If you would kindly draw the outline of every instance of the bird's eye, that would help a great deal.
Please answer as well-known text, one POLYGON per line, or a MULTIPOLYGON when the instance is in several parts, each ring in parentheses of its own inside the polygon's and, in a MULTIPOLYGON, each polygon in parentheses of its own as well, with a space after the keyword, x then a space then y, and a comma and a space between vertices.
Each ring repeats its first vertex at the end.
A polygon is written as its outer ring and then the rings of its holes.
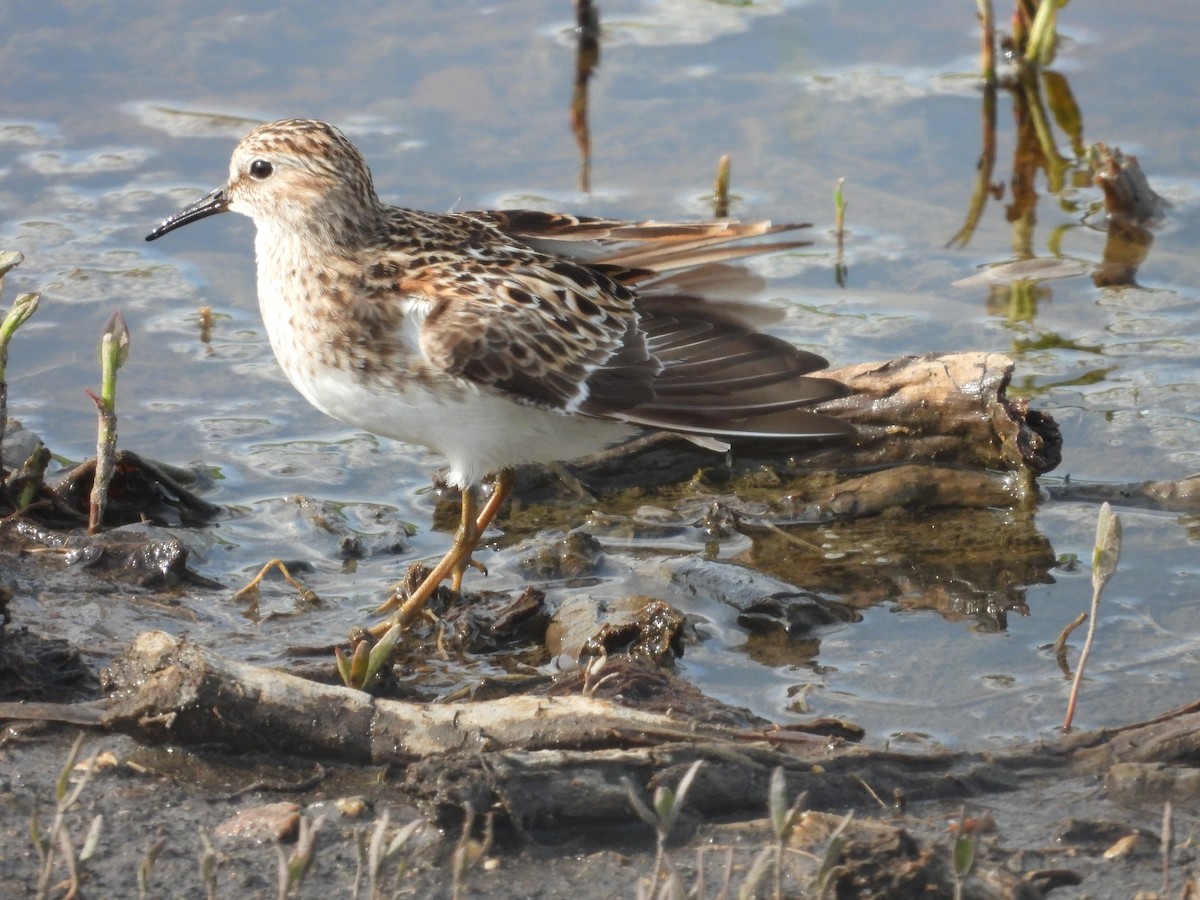
POLYGON ((270 177, 274 171, 274 166, 266 160, 262 159, 256 159, 249 165, 249 172, 251 176, 257 180, 264 180, 270 177))

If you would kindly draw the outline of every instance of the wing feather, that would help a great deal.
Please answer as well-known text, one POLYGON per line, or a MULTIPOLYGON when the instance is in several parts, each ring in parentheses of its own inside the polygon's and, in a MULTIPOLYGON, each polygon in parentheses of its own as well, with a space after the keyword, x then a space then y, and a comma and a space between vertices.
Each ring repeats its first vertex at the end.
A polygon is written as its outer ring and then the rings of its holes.
POLYGON ((631 285, 657 281, 662 272, 689 270, 760 252, 795 246, 798 242, 728 246, 733 242, 801 227, 753 223, 639 223, 511 210, 449 217, 461 224, 461 243, 448 254, 428 253, 406 273, 405 291, 429 297, 430 309, 420 328, 419 346, 431 367, 528 405, 676 431, 702 438, 844 436, 854 429, 804 407, 845 396, 845 386, 810 374, 827 366, 824 359, 755 329, 745 317, 690 296, 637 295, 631 285), (482 233, 488 249, 464 269, 463 256, 482 233), (590 261, 574 249, 597 246, 590 261), (544 244, 554 244, 556 256, 540 252, 544 244))

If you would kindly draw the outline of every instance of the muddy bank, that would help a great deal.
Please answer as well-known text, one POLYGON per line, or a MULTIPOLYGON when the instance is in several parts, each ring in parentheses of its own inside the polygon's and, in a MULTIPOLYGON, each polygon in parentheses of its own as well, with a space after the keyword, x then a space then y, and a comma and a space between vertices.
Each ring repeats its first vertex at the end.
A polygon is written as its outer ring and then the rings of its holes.
POLYGON ((559 479, 529 474, 505 526, 535 537, 513 548, 523 580, 572 586, 571 596, 549 606, 541 589, 434 598, 435 620, 419 622, 374 695, 337 685, 329 647, 290 646, 279 669, 236 660, 177 634, 206 611, 195 599, 228 600, 188 566, 189 548, 204 531, 135 523, 88 538, 18 515, 2 529, 15 620, 5 631, 8 780, 1 800, 7 843, 24 851, 3 861, 4 875, 34 892, 45 878, 63 894, 75 877, 84 896, 128 895, 141 879, 173 896, 276 896, 281 871, 308 869, 297 896, 326 893, 388 896, 383 883, 422 895, 563 896, 632 896, 640 886, 673 879, 716 895, 722 887, 843 896, 947 896, 1035 898, 1069 886, 1100 896, 1126 896, 1159 883, 1162 847, 1177 886, 1188 877, 1189 852, 1164 839, 1161 800, 1186 786, 1194 730, 1191 710, 1138 729, 983 752, 908 752, 861 744, 862 729, 843 719, 781 725, 709 698, 671 670, 674 659, 696 641, 695 624, 658 598, 674 593, 718 603, 779 659, 814 652, 823 634, 855 620, 857 603, 917 592, 998 628, 1023 599, 1007 585, 1047 578, 1056 558, 1033 524, 1035 476, 1058 458, 1054 423, 1004 396, 1012 364, 998 355, 958 355, 863 367, 857 406, 846 406, 864 435, 853 449, 869 472, 835 473, 799 461, 710 466, 686 484, 663 487, 654 460, 691 465, 676 449, 648 444, 592 461, 579 475, 613 513, 562 539, 543 535, 548 514, 578 519, 559 479), (900 548, 934 511, 943 517, 939 562, 887 572, 827 553, 793 571, 771 545, 796 539, 786 529, 810 521, 839 522, 900 548), (613 538, 611 528, 635 548, 640 535, 674 529, 759 536, 757 567, 739 567, 703 554, 667 557, 606 549, 589 532, 613 538), (931 392, 960 397, 943 414, 890 430, 888 403, 931 409, 931 392), (613 604, 589 593, 601 572, 617 568, 646 592, 613 604), (87 734, 79 759, 109 751, 73 775, 79 796, 54 788, 79 728, 87 734), (978 540, 1004 506, 1003 540, 978 540), (647 513, 647 498, 660 510, 675 500, 674 518, 647 513), (33 626, 34 608, 61 610, 33 626), (689 787, 675 809, 667 800, 685 782, 689 787))
MULTIPOLYGON (((781 881, 786 895, 812 894, 824 882, 835 896, 952 896, 958 879, 966 897, 1125 896, 1159 887, 1164 872, 1178 891, 1190 874, 1191 849, 1171 848, 1160 804, 1169 797, 1186 813, 1198 730, 1195 707, 1114 733, 1080 733, 1053 743, 989 753, 914 754, 866 749, 846 739, 778 729, 744 720, 697 725, 694 718, 641 710, 583 692, 433 706, 384 700, 236 663, 164 634, 145 634, 107 672, 108 696, 65 704, 38 702, 0 708, 11 719, 5 736, 0 828, 10 849, 0 864, 6 882, 37 890, 38 857, 28 835, 34 810, 44 834, 51 831, 56 782, 77 729, 44 719, 91 720, 79 759, 100 755, 73 806, 65 812, 52 883, 66 877, 65 846, 80 853, 98 815, 104 823, 90 858, 76 863, 83 896, 129 896, 136 888, 140 866, 152 896, 276 896, 279 855, 294 856, 302 830, 317 827, 314 861, 297 896, 365 891, 370 876, 421 896, 448 896, 456 879, 465 895, 627 897, 654 878, 656 831, 637 814, 630 791, 649 802, 657 789, 677 786, 692 763, 702 759, 670 834, 660 878, 671 872, 686 886, 760 883, 759 896, 771 896, 780 811, 797 803, 783 838, 781 881), (286 719, 306 715, 333 743, 304 743, 286 719), (371 863, 371 840, 393 840, 406 825, 412 828, 392 857, 371 863), (772 773, 781 770, 783 804, 769 817, 772 773), (420 718, 402 727, 397 715, 420 718)), ((627 672, 625 689, 651 686, 627 672)), ((88 766, 76 766, 70 781, 78 783, 88 766)), ((23 636, 5 646, 37 643, 23 636)))

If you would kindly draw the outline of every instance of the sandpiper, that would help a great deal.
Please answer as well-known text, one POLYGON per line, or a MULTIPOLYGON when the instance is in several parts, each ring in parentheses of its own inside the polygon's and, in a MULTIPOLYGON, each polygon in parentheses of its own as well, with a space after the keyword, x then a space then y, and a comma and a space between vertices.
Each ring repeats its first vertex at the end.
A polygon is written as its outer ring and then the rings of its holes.
POLYGON ((185 224, 231 209, 255 220, 259 306, 276 359, 295 387, 318 409, 357 428, 438 451, 449 461, 448 483, 462 491, 462 516, 450 550, 416 589, 380 608, 395 611, 385 625, 408 624, 444 579, 457 590, 478 542, 512 489, 514 465, 575 459, 606 447, 642 429, 667 430, 719 451, 738 438, 804 440, 847 437, 853 428, 806 408, 847 394, 842 384, 808 375, 827 365, 821 357, 758 331, 731 304, 707 302, 689 293, 704 266, 798 243, 733 244, 742 239, 805 227, 762 222, 640 223, 521 210, 434 213, 385 205, 377 196, 370 171, 357 148, 335 127, 311 119, 288 119, 255 127, 234 149, 227 183, 161 223, 145 238, 151 241, 185 224), (480 510, 474 489, 488 474, 496 474, 493 494, 480 510))

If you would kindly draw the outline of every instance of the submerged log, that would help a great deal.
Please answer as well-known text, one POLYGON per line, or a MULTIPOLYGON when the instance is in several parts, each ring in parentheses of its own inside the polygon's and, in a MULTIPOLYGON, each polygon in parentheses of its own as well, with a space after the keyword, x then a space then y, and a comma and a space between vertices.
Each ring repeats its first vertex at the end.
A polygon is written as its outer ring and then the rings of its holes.
POLYGON ((902 506, 911 512, 941 508, 980 509, 1009 507, 1024 504, 1030 497, 1031 480, 1018 474, 967 470, 942 466, 922 466, 906 464, 843 481, 809 503, 806 510, 809 519, 817 521, 848 520, 879 514, 890 508, 902 506))
POLYGON ((1077 482, 1046 486, 1046 492, 1052 499, 1065 501, 1102 503, 1106 502, 1125 507, 1189 513, 1200 511, 1200 475, 1193 475, 1177 481, 1145 481, 1136 483, 1104 484, 1077 482))

